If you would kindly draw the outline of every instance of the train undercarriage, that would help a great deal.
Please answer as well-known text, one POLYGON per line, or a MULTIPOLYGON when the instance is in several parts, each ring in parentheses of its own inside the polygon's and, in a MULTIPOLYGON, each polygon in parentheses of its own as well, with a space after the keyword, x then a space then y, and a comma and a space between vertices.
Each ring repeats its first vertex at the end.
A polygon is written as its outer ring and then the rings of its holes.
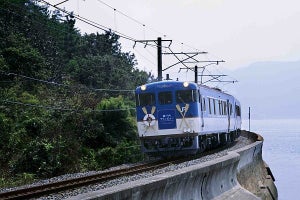
POLYGON ((143 152, 150 156, 173 157, 181 156, 194 155, 202 152, 206 150, 212 149, 229 144, 235 141, 235 140, 240 134, 240 129, 227 133, 222 133, 202 134, 194 133, 182 134, 173 136, 167 135, 169 136, 141 137, 142 152, 143 152))

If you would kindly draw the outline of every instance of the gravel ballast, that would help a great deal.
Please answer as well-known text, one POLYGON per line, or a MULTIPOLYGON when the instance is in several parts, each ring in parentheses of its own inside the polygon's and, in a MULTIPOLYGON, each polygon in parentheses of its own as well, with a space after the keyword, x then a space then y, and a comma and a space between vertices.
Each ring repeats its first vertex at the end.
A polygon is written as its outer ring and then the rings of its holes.
MULTIPOLYGON (((204 156, 200 158, 178 164, 170 165, 170 166, 148 172, 146 172, 129 176, 122 177, 112 180, 99 184, 95 184, 57 193, 58 194, 53 194, 46 196, 41 197, 38 199, 46 199, 44 200, 53 199, 64 199, 84 193, 90 192, 118 185, 141 179, 148 178, 156 175, 165 173, 170 171, 179 170, 185 167, 198 164, 212 160, 227 155, 228 152, 241 148, 247 145, 252 143, 252 141, 246 137, 240 136, 237 140, 235 145, 212 154, 204 156)), ((81 173, 67 174, 49 179, 45 180, 41 180, 29 185, 22 186, 17 188, 24 188, 32 186, 42 185, 45 184, 74 178, 104 172, 105 171, 88 171, 90 172, 81 173)), ((105 170, 106 171, 110 171, 123 168, 129 167, 132 165, 123 165, 105 170)), ((0 192, 8 191, 18 189, 16 188, 1 188, 0 192)))

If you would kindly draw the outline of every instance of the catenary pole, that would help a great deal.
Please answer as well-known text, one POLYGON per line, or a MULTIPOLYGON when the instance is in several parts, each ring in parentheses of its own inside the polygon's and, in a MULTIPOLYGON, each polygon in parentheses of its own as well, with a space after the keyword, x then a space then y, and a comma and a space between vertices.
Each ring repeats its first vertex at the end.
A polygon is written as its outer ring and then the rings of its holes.
POLYGON ((158 37, 157 40, 157 60, 158 64, 157 62, 158 72, 158 80, 161 81, 162 81, 162 41, 161 37, 158 37))

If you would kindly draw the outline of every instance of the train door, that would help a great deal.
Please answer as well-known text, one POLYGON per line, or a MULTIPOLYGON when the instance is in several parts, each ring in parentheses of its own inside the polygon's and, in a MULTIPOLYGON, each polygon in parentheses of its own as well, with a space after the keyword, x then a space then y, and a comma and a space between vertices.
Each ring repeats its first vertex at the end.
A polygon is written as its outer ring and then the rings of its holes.
POLYGON ((204 124, 204 113, 206 108, 205 107, 205 101, 204 97, 200 94, 200 90, 198 90, 199 96, 199 100, 200 106, 201 112, 200 110, 201 114, 201 129, 203 132, 204 124))
POLYGON ((236 107, 237 105, 235 100, 234 103, 234 109, 233 107, 234 115, 234 130, 238 129, 237 128, 238 121, 237 120, 237 112, 235 111, 237 111, 236 107))

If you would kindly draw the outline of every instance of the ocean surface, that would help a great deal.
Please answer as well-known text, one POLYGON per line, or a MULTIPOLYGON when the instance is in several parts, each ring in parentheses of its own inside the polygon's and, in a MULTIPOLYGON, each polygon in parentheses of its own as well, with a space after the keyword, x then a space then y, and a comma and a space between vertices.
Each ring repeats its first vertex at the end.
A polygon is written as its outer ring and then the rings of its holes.
MULTIPOLYGON (((275 178, 275 184, 277 188, 278 192, 279 200, 287 200, 300 199, 300 119, 278 119, 274 120, 250 120, 250 131, 257 133, 263 136, 264 140, 263 149, 263 158, 269 166, 275 178)), ((244 130, 249 130, 249 120, 244 120, 242 126, 244 130)))

